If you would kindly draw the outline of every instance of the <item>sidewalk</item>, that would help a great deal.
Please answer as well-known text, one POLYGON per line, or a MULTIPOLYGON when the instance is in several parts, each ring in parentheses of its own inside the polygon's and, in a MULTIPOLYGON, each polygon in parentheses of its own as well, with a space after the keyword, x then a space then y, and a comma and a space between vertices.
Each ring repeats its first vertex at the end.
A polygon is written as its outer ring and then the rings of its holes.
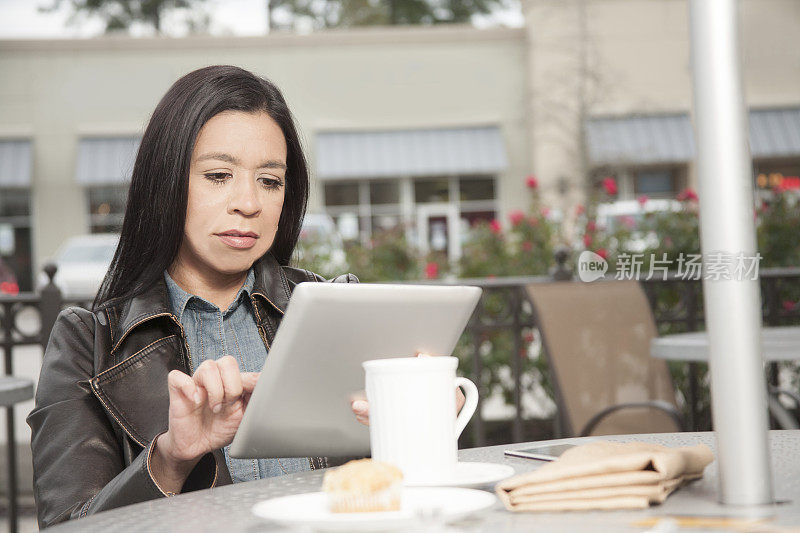
MULTIPOLYGON (((18 533, 35 533, 39 531, 37 521, 35 516, 26 514, 19 517, 18 528, 18 533)), ((8 531, 9 525, 6 517, 0 517, 0 531, 8 531)))
MULTIPOLYGON (((32 494, 22 494, 17 498, 18 510, 18 533, 33 533, 38 531, 38 525, 35 512, 35 504, 32 494)), ((8 503, 5 494, 0 494, 0 533, 4 533, 9 531, 9 526, 7 514, 7 507, 8 503)))

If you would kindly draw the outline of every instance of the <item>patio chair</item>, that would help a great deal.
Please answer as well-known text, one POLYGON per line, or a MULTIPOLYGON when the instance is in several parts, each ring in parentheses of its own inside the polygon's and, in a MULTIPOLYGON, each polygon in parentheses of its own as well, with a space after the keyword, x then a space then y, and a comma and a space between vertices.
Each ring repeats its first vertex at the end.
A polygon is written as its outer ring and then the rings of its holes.
POLYGON ((675 404, 675 393, 666 362, 650 357, 650 341, 657 334, 653 316, 645 294, 636 281, 597 281, 592 283, 570 282, 541 283, 528 285, 526 291, 533 306, 549 365, 563 432, 568 435, 657 433, 683 431, 683 423, 675 404))

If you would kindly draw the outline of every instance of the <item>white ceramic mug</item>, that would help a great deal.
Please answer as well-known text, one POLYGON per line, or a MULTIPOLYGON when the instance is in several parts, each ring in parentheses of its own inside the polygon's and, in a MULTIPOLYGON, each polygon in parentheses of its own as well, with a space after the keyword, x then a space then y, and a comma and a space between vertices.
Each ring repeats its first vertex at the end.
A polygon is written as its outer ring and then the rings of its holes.
POLYGON ((406 483, 433 483, 453 479, 457 462, 457 439, 472 416, 478 404, 478 390, 473 382, 455 375, 458 360, 454 357, 435 356, 373 360, 362 363, 366 373, 366 392, 369 403, 371 450, 373 459, 395 464, 403 471, 406 483), (462 386, 467 400, 460 413, 456 416, 456 386, 462 386))

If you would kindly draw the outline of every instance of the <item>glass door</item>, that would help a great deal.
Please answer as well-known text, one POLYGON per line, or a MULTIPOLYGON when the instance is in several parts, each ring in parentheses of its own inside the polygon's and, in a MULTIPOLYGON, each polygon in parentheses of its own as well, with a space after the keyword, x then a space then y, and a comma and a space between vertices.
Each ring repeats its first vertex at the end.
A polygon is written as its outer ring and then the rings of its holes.
POLYGON ((451 263, 457 261, 461 254, 461 227, 458 206, 447 203, 430 203, 432 204, 417 205, 416 210, 417 244, 423 253, 443 254, 451 263))

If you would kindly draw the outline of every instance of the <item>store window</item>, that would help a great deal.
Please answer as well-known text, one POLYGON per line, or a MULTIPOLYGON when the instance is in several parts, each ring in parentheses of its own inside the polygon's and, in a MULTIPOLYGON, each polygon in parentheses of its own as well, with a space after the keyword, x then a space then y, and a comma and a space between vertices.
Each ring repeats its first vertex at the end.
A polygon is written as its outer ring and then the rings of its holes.
POLYGON ((338 181, 325 183, 323 190, 324 194, 324 203, 326 207, 326 211, 333 219, 342 238, 346 241, 350 241, 369 238, 370 219, 369 202, 364 201, 364 194, 368 197, 369 191, 364 189, 369 185, 356 181, 338 181))
POLYGON ((450 201, 450 180, 441 178, 437 179, 418 179, 414 181, 415 203, 437 203, 450 201))
POLYGON ((668 169, 658 169, 654 170, 644 170, 635 172, 633 176, 633 188, 635 196, 645 195, 652 198, 663 197, 673 197, 677 194, 676 179, 675 172, 668 169))
POLYGON ((460 201, 466 201, 495 200, 496 196, 495 185, 495 179, 484 177, 464 177, 459 180, 460 201))
POLYGON ((381 205, 400 204, 400 195, 399 180, 382 180, 380 181, 373 181, 369 183, 370 199, 370 205, 381 205))
POLYGON ((33 149, 31 141, 27 139, 0 139, 0 293, 15 293, 19 291, 27 292, 33 290, 33 280, 31 234, 32 221, 31 212, 31 192, 33 157, 33 149))
POLYGON ((16 188, 0 187, 0 262, 4 263, 2 268, 9 279, 4 281, 8 284, 12 283, 10 279, 13 275, 18 290, 24 292, 33 291, 32 265, 30 190, 27 188, 16 188), (11 275, 6 273, 10 271, 11 275))
POLYGON ((105 185, 86 187, 90 212, 90 233, 119 233, 121 230, 125 209, 128 187, 127 185, 105 185))
POLYGON ((754 162, 754 175, 757 193, 763 199, 768 199, 775 191, 779 191, 800 196, 800 157, 795 159, 775 160, 760 160, 754 162))
POLYGON ((646 196, 652 199, 673 199, 686 187, 687 177, 687 169, 685 165, 674 165, 662 167, 600 167, 593 170, 593 179, 598 189, 603 190, 602 184, 604 179, 609 177, 614 179, 617 186, 616 201, 634 200, 641 196, 646 196))
POLYGON ((366 244, 374 233, 403 226, 408 241, 415 243, 423 250, 431 250, 445 252, 450 259, 458 259, 461 245, 468 234, 469 228, 481 220, 490 220, 496 217, 497 209, 496 179, 491 175, 402 178, 386 178, 370 180, 346 180, 326 182, 323 187, 325 211, 335 220, 340 233, 345 240, 359 239, 366 244))
POLYGON ((80 139, 78 146, 78 154, 76 172, 76 181, 84 188, 89 212, 89 233, 120 233, 124 215, 128 189, 140 141, 137 136, 119 136, 93 136, 80 139))
POLYGON ((326 206, 354 206, 359 204, 359 184, 356 182, 336 182, 334 183, 326 183, 324 187, 325 200, 326 206))

